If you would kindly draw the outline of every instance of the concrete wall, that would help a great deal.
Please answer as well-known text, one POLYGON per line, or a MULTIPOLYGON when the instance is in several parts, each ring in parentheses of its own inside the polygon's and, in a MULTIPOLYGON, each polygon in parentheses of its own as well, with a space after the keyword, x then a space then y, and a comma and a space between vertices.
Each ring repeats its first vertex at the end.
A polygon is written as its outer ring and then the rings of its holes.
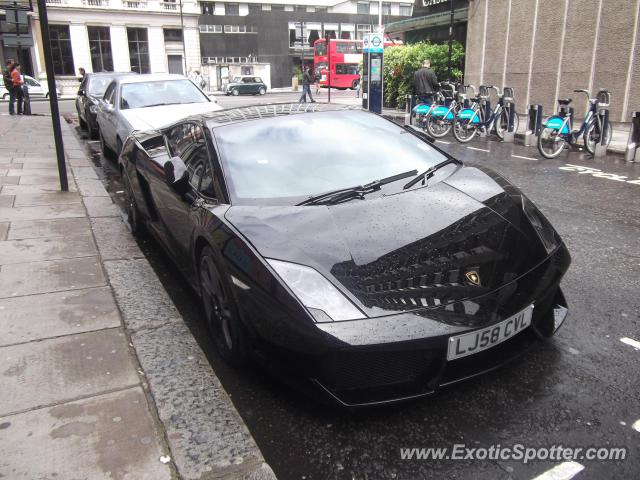
POLYGON ((573 89, 589 89, 594 95, 600 87, 611 91, 611 117, 613 121, 628 121, 634 111, 640 110, 640 41, 639 34, 640 0, 469 0, 469 9, 465 79, 466 83, 490 85, 509 86, 514 88, 519 111, 524 112, 528 104, 542 104, 546 113, 554 111, 557 98, 573 97, 577 115, 583 115, 586 105, 585 97, 573 92, 573 89))

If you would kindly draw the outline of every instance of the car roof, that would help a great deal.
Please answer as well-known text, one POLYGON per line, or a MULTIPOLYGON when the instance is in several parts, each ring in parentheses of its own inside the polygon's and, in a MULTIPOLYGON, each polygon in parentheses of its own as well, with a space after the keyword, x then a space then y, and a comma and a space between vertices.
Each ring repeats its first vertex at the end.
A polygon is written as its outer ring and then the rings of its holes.
POLYGON ((140 83, 152 81, 180 80, 189 80, 185 76, 177 74, 140 74, 138 75, 131 75, 123 76, 117 79, 119 83, 140 83))
POLYGON ((214 128, 226 125, 234 124, 252 120, 263 119, 299 114, 334 111, 357 110, 361 111, 361 107, 357 106, 321 103, 275 103, 244 107, 239 107, 210 112, 197 116, 206 123, 209 128, 214 128))

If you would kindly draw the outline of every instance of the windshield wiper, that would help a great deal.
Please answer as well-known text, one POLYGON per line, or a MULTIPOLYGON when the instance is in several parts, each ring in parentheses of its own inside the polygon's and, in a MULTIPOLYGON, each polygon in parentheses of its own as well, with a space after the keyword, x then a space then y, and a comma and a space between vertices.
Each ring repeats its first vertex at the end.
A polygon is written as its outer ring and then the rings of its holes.
POLYGON ((295 205, 298 206, 318 204, 325 202, 331 204, 335 204, 356 198, 363 199, 365 194, 370 192, 379 190, 381 186, 406 178, 414 176, 418 173, 416 169, 409 171, 375 181, 362 185, 331 191, 311 197, 295 205))
POLYGON ((413 186, 422 181, 426 181, 428 179, 439 169, 449 164, 454 163, 462 164, 462 162, 452 157, 451 157, 438 164, 426 170, 404 185, 403 189, 405 190, 413 186))

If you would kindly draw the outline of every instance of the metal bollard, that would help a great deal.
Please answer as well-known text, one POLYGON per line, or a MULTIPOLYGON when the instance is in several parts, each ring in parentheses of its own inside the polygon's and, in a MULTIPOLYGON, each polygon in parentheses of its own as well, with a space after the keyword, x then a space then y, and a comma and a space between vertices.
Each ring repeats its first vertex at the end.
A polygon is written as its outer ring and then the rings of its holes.
POLYGON ((528 105, 528 127, 526 133, 525 131, 524 144, 526 146, 537 146, 537 142, 538 136, 542 127, 543 109, 542 105, 528 105))
POLYGON ((634 113, 631 124, 630 129, 629 136, 625 152, 625 160, 629 162, 640 162, 640 111, 634 113))
POLYGON ((602 128, 600 140, 596 145, 594 155, 596 157, 602 157, 606 156, 607 148, 607 141, 609 122, 609 109, 603 109, 599 111, 599 115, 602 120, 602 128))
POLYGON ((516 107, 515 102, 508 102, 505 106, 509 105, 509 111, 507 129, 504 135, 503 141, 507 143, 513 143, 515 135, 515 109, 516 107))

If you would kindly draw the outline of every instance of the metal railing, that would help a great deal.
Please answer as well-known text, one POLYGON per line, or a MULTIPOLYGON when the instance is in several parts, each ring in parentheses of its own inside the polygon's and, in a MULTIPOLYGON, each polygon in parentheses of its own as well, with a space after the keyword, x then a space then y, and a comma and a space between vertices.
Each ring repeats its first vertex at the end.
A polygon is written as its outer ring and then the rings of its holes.
POLYGON ((175 2, 167 1, 163 1, 161 2, 160 2, 163 7, 164 10, 169 10, 174 11, 178 9, 178 4, 174 1, 175 2))
POLYGON ((123 0, 122 3, 123 7, 129 9, 139 9, 146 8, 147 4, 147 0, 123 0))
POLYGON ((83 5, 90 6, 104 7, 109 6, 109 0, 83 0, 83 5))

